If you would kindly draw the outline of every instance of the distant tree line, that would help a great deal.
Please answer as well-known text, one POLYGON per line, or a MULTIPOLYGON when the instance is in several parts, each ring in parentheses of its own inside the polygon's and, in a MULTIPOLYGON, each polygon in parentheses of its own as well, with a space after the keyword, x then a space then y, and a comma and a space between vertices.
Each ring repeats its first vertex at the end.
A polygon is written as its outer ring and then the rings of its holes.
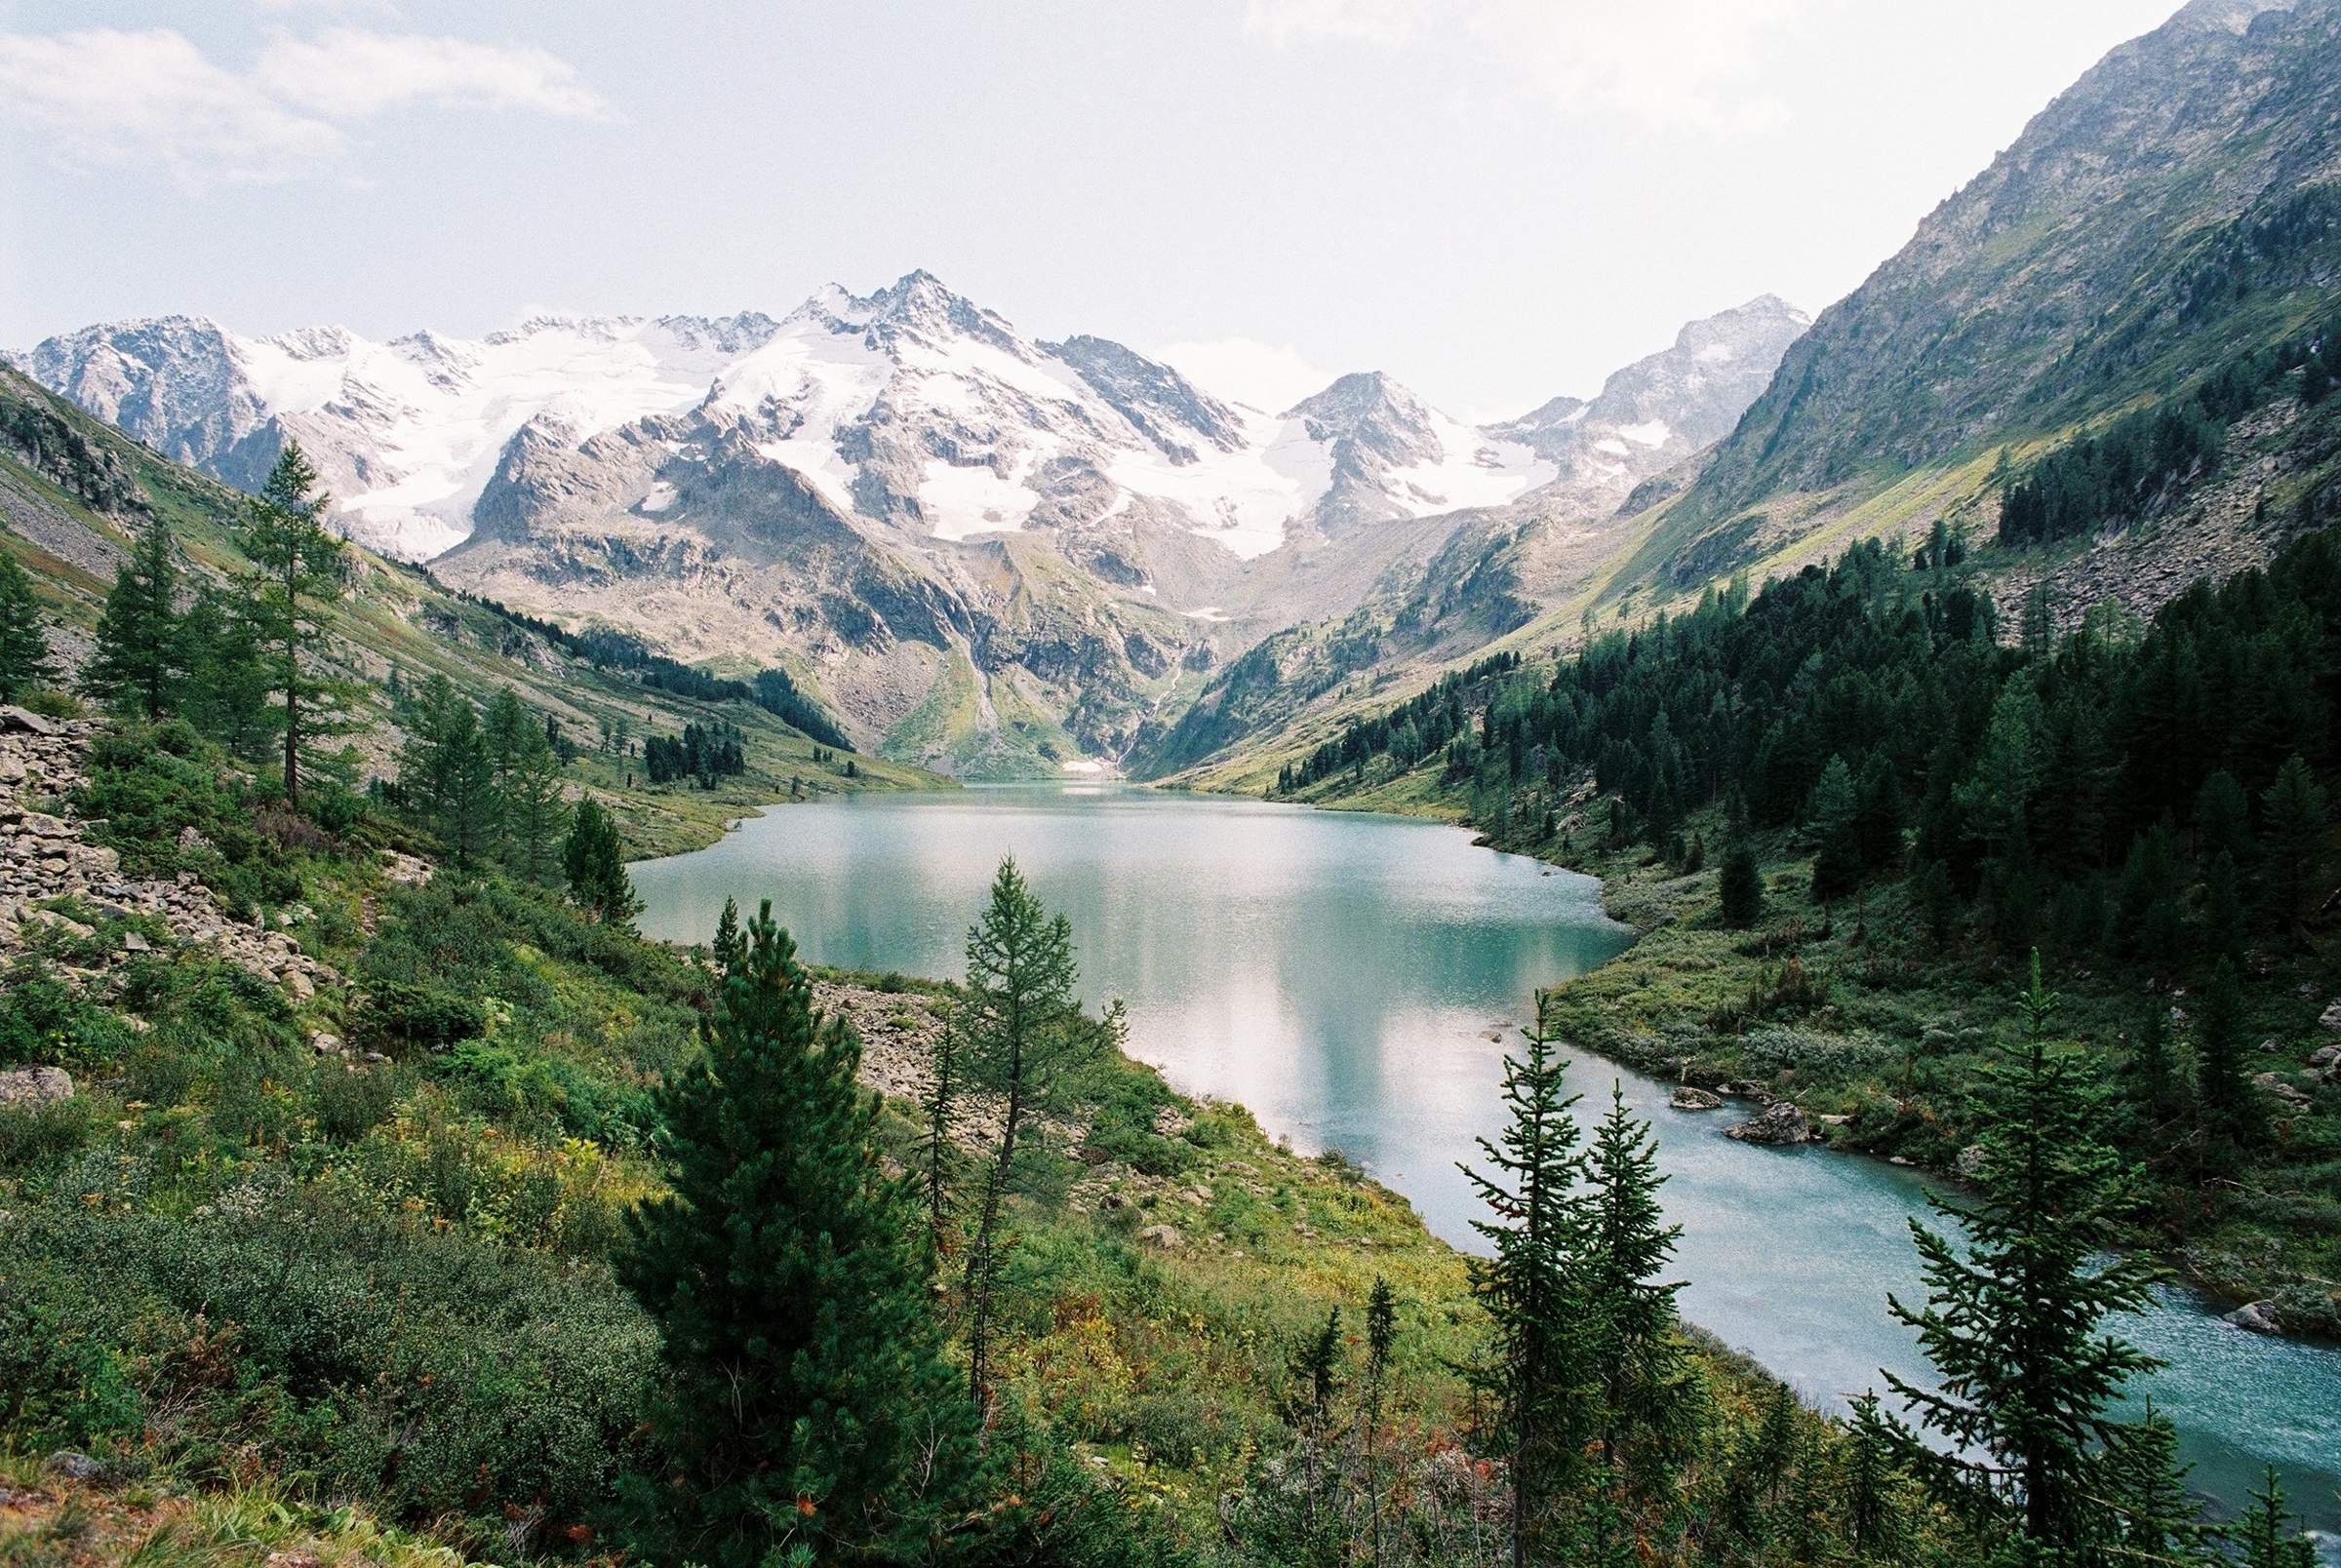
POLYGON ((2010 647, 1996 641, 1992 602, 1950 572, 1913 568, 1874 542, 1748 596, 1742 586, 1708 595, 1692 612, 1599 638, 1556 668, 1450 678, 1382 718, 1357 722, 1286 772, 1287 788, 1364 773, 1369 759, 1431 760, 1499 841, 1527 845, 1571 829, 1558 814, 1585 776, 1612 801, 1605 821, 1578 824, 1618 847, 1642 842, 1680 867, 1690 858, 1687 813, 1719 804, 1737 831, 1793 830, 1815 854, 1814 891, 1825 900, 1848 895, 1876 877, 1907 873, 1940 942, 1973 934, 2011 956, 2039 943, 2065 962, 2131 964, 2165 978, 2238 959, 2248 941, 2291 942, 2323 890, 2326 790, 2341 725, 2341 544, 2320 531, 2219 587, 2198 582, 2144 624, 2102 608, 2061 643, 2010 647))
POLYGON ((2134 520, 2162 494, 2191 483, 2215 467, 2230 423, 2271 400, 2297 372, 2299 397, 2310 406, 2321 403, 2341 380, 2341 315, 2311 333, 2237 359, 2187 393, 2152 408, 2127 414, 2099 432, 2075 439, 2041 458, 2003 492, 1998 532, 2001 542, 2019 547, 2088 533, 2109 523, 2134 520))
POLYGON ((652 736, 644 741, 642 750, 651 784, 661 784, 694 779, 703 788, 711 788, 718 778, 744 773, 746 764, 741 733, 737 726, 719 720, 706 725, 688 723, 678 737, 652 736))
POLYGON ((831 718, 779 668, 765 668, 746 681, 715 676, 652 650, 646 642, 633 634, 599 625, 577 632, 482 597, 458 592, 457 596, 488 607, 567 652, 599 668, 630 672, 647 686, 692 700, 712 703, 739 701, 761 708, 811 738, 831 746, 851 748, 851 741, 831 718))

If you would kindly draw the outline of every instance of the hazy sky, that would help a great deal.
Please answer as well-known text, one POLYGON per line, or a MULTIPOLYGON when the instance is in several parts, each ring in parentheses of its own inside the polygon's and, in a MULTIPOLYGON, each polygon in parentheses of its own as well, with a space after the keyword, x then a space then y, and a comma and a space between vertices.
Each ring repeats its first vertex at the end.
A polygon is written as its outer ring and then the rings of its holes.
POLYGON ((538 312, 785 311, 828 280, 864 292, 921 265, 1040 336, 1089 331, 1170 356, 1240 397, 1286 402, 1341 370, 1382 368, 1456 413, 1497 417, 1565 391, 1589 395, 1608 370, 1667 343, 1681 322, 1772 291, 1814 312, 1851 288, 2106 48, 2157 25, 2177 0, 795 0, 664 5, 335 0, 0 0, 0 344, 16 347, 91 320, 184 310, 253 333, 328 321, 379 336, 422 327, 474 335, 538 312))

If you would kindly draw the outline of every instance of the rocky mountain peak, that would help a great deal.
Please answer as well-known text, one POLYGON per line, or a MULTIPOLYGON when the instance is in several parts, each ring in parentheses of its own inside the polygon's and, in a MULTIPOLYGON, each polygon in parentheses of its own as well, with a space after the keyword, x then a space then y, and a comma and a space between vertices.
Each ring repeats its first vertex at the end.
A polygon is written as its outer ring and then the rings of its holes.
POLYGON ((1301 420, 1312 441, 1358 448, 1394 464, 1438 461, 1444 451, 1429 411, 1411 392, 1380 371, 1345 373, 1322 391, 1290 407, 1282 417, 1301 420))

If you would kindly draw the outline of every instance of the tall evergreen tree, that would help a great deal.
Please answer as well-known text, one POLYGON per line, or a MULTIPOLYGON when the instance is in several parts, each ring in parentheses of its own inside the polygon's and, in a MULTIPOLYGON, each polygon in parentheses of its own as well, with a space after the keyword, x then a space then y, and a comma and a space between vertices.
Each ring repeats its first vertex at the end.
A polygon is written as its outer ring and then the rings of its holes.
POLYGON ((1743 928, 1753 925, 1763 913, 1764 887, 1760 869, 1754 851, 1743 843, 1735 843, 1725 858, 1719 877, 1719 896, 1723 921, 1729 926, 1743 928))
POLYGON ((352 684, 320 673, 328 611, 347 591, 343 543, 324 526, 329 497, 316 491, 317 474, 296 442, 289 442, 258 494, 250 502, 242 545, 255 568, 248 580, 249 612, 262 649, 276 702, 272 718, 281 735, 284 795, 297 801, 304 755, 317 741, 354 730, 356 691, 352 684))
POLYGON ((561 762, 542 727, 531 725, 519 744, 517 759, 506 777, 501 794, 507 868, 526 881, 539 883, 549 879, 555 870, 568 811, 563 793, 561 762))
POLYGON ((2202 1506, 2184 1484, 2190 1469, 2178 1460, 2176 1429, 2149 1403, 2141 1420, 2120 1431, 2106 1449, 2102 1491, 2117 1518, 2108 1555, 2123 1560, 2154 1564, 2208 1564, 2218 1559, 2210 1545, 2212 1533, 2202 1521, 2202 1506))
POLYGON ((1666 1223, 1657 1195, 1666 1178, 1659 1169, 1649 1124, 1628 1112, 1620 1084, 1613 1080, 1612 1107, 1596 1127, 1587 1154, 1585 1204, 1587 1225, 1581 1285, 1592 1362, 1600 1382, 1603 1451, 1611 1472, 1613 1502, 1623 1509, 1627 1488, 1655 1496, 1685 1451, 1695 1411, 1682 1344, 1676 1334, 1676 1297, 1684 1282, 1661 1282, 1682 1227, 1666 1223))
POLYGON ((159 517, 147 524, 130 557, 118 569, 96 631, 93 654, 80 679, 85 691, 102 701, 134 712, 153 723, 175 709, 182 650, 176 605, 179 574, 173 538, 167 525, 159 517))
POLYGON ((966 982, 953 1017, 970 1078, 1003 1097, 1002 1130, 987 1170, 964 1276, 970 1318, 970 1396, 978 1413, 987 1405, 1007 1202, 1013 1186, 1019 1142, 1031 1117, 1061 1074, 1118 1042, 1122 1017, 1117 1006, 1094 1025, 1081 1014, 1075 990, 1078 977, 1070 922, 1061 915, 1050 916, 1011 856, 1001 862, 983 915, 968 933, 966 982))
POLYGON ((1890 1421, 1883 1412, 1876 1392, 1866 1392, 1852 1401, 1852 1419, 1846 1425, 1843 1441, 1843 1487, 1839 1512, 1853 1562, 1867 1564, 1891 1564, 1901 1561, 1909 1534, 1900 1496, 1903 1475, 1890 1421))
POLYGON ((492 828, 498 814, 494 763, 474 706, 443 674, 434 673, 425 685, 414 712, 409 739, 401 752, 400 782, 410 808, 438 838, 457 869, 471 869, 492 845, 492 828))
POLYGON ((651 1418, 667 1484, 645 1487, 647 1557, 743 1568, 798 1562, 932 1560, 948 1524, 972 1501, 980 1459, 929 1310, 907 1187, 885 1174, 875 1141, 880 1100, 856 1082, 861 1045, 842 1022, 815 1011, 812 987, 766 903, 751 922, 705 1036, 706 1058, 658 1091, 670 1190, 630 1216, 617 1273, 658 1325, 668 1380, 651 1418))
POLYGON ((1495 1219, 1472 1221, 1489 1251, 1471 1263, 1472 1291, 1489 1316, 1492 1334, 1488 1354, 1472 1377, 1496 1413, 1493 1434, 1508 1465, 1510 1555, 1514 1568, 1561 1558, 1571 1547, 1570 1517, 1585 1475, 1585 1447, 1595 1430, 1599 1399, 1579 1290, 1589 1227, 1575 1191, 1586 1167, 1573 1109, 1578 1099, 1564 1089, 1567 1059, 1557 1054, 1550 998, 1539 993, 1536 1022, 1524 1033, 1526 1051, 1506 1057, 1503 1096, 1507 1124, 1497 1141, 1478 1140, 1486 1169, 1461 1168, 1495 1219))
POLYGON ((2259 1105, 2245 1072, 2244 1053, 2248 1045, 2241 977, 2232 961, 2222 957, 2204 987, 2195 1026, 2197 1068, 2197 1101, 2206 1134, 2217 1144, 2232 1149, 2248 1143, 2260 1130, 2259 1105))
POLYGON ((237 757, 256 757, 269 738, 270 680, 257 628, 246 605, 228 592, 208 585, 199 590, 175 630, 179 647, 176 661, 185 674, 179 711, 199 730, 237 757))
POLYGON ((15 703, 54 678, 55 667, 30 578, 12 555, 0 549, 0 702, 15 703))
POLYGON ((2320 885, 2328 829, 2326 795, 2297 752, 2286 759, 2262 800, 2267 845, 2270 899, 2282 927, 2296 930, 2323 890, 2320 885))
POLYGON ((2294 1527, 2293 1516, 2287 1511, 2281 1478, 2273 1466, 2268 1467, 2263 1487, 2251 1491, 2252 1506, 2230 1530, 2230 1535, 2240 1552, 2243 1568, 2315 1568, 2317 1558, 2313 1543, 2294 1527))
POLYGON ((588 794, 576 804, 563 850, 563 865, 571 896, 588 914, 601 922, 628 931, 641 906, 625 869, 622 848, 614 818, 588 794))
POLYGON ((935 1033, 932 1054, 930 1082, 925 1102, 926 1131, 925 1177, 929 1240, 940 1256, 958 1159, 958 1150, 951 1124, 963 1087, 962 1053, 956 1018, 946 1017, 942 1028, 935 1033))
POLYGON ((1948 1441, 1943 1454, 1897 1428, 1903 1458, 1944 1503, 1986 1530, 2015 1529, 2017 1545, 2036 1554, 2074 1553, 2105 1539, 2112 1527, 2096 1485, 2100 1455, 2119 1431, 2108 1409, 2130 1377, 2155 1365, 2153 1358, 2098 1326, 2108 1314, 2144 1306, 2156 1270, 2135 1253, 2102 1259, 2106 1238, 2132 1201, 2133 1168, 2102 1141, 2107 1094, 2085 1054, 2059 1048, 2049 1039, 2058 999, 2043 985, 2037 953, 2022 1002, 2025 1039, 2017 1061, 1988 1069, 1976 1096, 1986 1116, 1974 1201, 1930 1200, 1964 1232, 1964 1245, 1914 1219, 1910 1222, 1928 1289, 1927 1305, 1916 1310, 1889 1296, 1889 1312, 1914 1329, 1942 1385, 1926 1390, 1887 1373, 1887 1381, 1924 1426, 1948 1441))

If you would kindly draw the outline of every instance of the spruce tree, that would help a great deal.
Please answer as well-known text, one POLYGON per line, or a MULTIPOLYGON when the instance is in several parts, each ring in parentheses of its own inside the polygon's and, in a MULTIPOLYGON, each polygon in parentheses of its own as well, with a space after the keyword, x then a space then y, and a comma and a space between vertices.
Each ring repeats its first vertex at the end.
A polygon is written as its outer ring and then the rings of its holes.
POLYGON ((98 624, 92 656, 80 679, 84 691, 155 723, 175 709, 183 647, 179 635, 176 603, 179 571, 170 529, 159 518, 147 524, 129 559, 119 568, 98 624))
POLYGON ((970 1079, 1002 1096, 1001 1134, 986 1172, 975 1233, 971 1241, 964 1279, 970 1317, 970 1397, 979 1413, 987 1405, 997 1289, 1005 1241, 1003 1231, 1019 1144, 1030 1118, 1062 1074, 1119 1043, 1122 1015, 1117 1005, 1095 1024, 1081 1015, 1076 993, 1078 974, 1069 921, 1048 913, 1011 856, 997 871, 985 911, 968 934, 966 980, 954 1017, 970 1079))
POLYGON ((1900 1500, 1903 1475, 1891 1427, 1874 1392, 1866 1392, 1852 1401, 1852 1419, 1845 1426, 1843 1441, 1843 1481, 1839 1511, 1853 1562, 1887 1565, 1901 1561, 1909 1533, 1900 1500))
POLYGON ((2203 990, 2194 1029, 2197 1063, 2197 1101, 2204 1129, 2214 1143, 2232 1149, 2250 1143, 2262 1129, 2259 1101, 2244 1070, 2247 1036, 2241 978, 2231 960, 2220 959, 2203 990))
POLYGON ((270 680, 255 621, 240 599, 219 588, 202 587, 175 631, 179 646, 177 662, 185 673, 179 712, 201 732, 237 757, 255 758, 269 738, 270 680))
POLYGON ((1588 1150, 1585 1196, 1587 1229, 1581 1284, 1591 1358, 1600 1381, 1603 1452, 1610 1469, 1614 1503, 1623 1508, 1628 1487, 1655 1494, 1686 1447, 1692 1413, 1688 1373, 1676 1330, 1676 1297, 1684 1282, 1660 1282, 1682 1229, 1666 1222, 1656 1194, 1667 1179, 1659 1170, 1649 1123, 1628 1112, 1620 1083, 1613 1081, 1612 1107, 1596 1127, 1588 1150))
POLYGON ((2296 1528, 2286 1507, 2281 1478, 2273 1465, 2267 1468, 2264 1486, 2251 1491, 2252 1507, 2229 1529, 2230 1538, 2240 1551, 2242 1568, 2314 1568, 2317 1560, 2314 1544, 2296 1528))
POLYGON ((2285 760, 2271 787, 2262 796, 2267 847, 2270 901, 2282 929, 2296 932, 2322 891, 2320 884, 2328 827, 2326 795, 2297 752, 2285 760))
POLYGON ((2108 1536, 2111 1524, 2095 1484, 2100 1455, 2120 1430, 2108 1411, 2129 1378, 2156 1365, 2150 1356, 2098 1327, 2107 1315, 2144 1306, 2157 1270, 2136 1253, 2102 1259, 2107 1237, 2132 1203, 2134 1168, 2101 1141, 2108 1097, 2086 1054, 2056 1047, 2049 1039, 2057 999, 2044 988, 2036 953, 2022 1003, 2025 1039, 2015 1063, 1988 1067, 1975 1095, 1985 1117, 1975 1200, 1929 1199, 1964 1232, 1964 1244, 1915 1219, 1909 1223, 1923 1261, 1929 1300, 1917 1310, 1888 1295, 1890 1313, 1913 1328, 1942 1386, 1926 1390, 1887 1373, 1886 1380, 1924 1426, 1948 1441, 1940 1454, 1897 1427, 1901 1455, 1942 1502, 1986 1531, 2014 1528, 2026 1549, 2043 1554, 2079 1551, 2108 1536))
POLYGON ((578 802, 563 850, 563 866, 572 898, 595 920, 622 930, 631 930, 633 918, 642 907, 624 868, 623 852, 614 818, 590 794, 578 802))
POLYGON ((1560 1558, 1571 1548, 1570 1517, 1581 1487, 1599 1398, 1579 1287, 1588 1241, 1586 1209, 1575 1191, 1586 1167, 1573 1109, 1578 1099, 1564 1090, 1567 1060, 1557 1053, 1549 995, 1538 994, 1536 1023, 1524 1033, 1526 1051, 1506 1057, 1502 1102, 1509 1119, 1497 1141, 1478 1140, 1487 1170, 1460 1167, 1495 1219, 1472 1221, 1489 1252, 1470 1262, 1472 1291, 1491 1321, 1491 1339, 1486 1361, 1472 1369, 1473 1381, 1494 1411, 1493 1438, 1506 1462, 1510 1493, 1508 1530, 1513 1568, 1560 1558))
POLYGON ((55 669, 30 577, 8 551, 0 549, 0 703, 16 703, 54 678, 55 669))
POLYGON ((491 831, 496 816, 494 763, 474 706, 443 674, 431 675, 415 709, 410 736, 401 753, 400 784, 411 811, 438 838, 457 869, 471 869, 492 845, 491 831))
POLYGON ((1722 918, 1726 924, 1737 928, 1747 928, 1761 918, 1764 900, 1763 879, 1755 853, 1743 843, 1735 843, 1725 858, 1719 877, 1719 894, 1722 918))
POLYGON ((924 1106, 926 1121, 925 1184, 930 1243, 940 1256, 959 1155, 951 1125, 962 1087, 961 1046, 955 1018, 946 1018, 934 1038, 931 1060, 931 1078, 924 1106))
POLYGON ((812 987, 766 903, 752 921, 705 1036, 706 1057, 658 1091, 669 1192, 630 1214, 617 1274, 657 1324, 668 1379, 654 1406, 650 1428, 664 1461, 659 1483, 643 1487, 645 1558, 740 1568, 794 1562, 930 1560, 974 1493, 979 1464, 973 1426, 950 1392, 953 1379, 929 1310, 908 1188, 885 1174, 875 1141, 881 1101, 856 1081, 861 1045, 843 1023, 815 1011, 812 987))
POLYGON ((2191 1468, 2178 1461, 2176 1429, 2149 1403, 2140 1421, 2122 1430, 2106 1449, 2103 1465, 2103 1492, 2117 1519, 2110 1545, 2117 1560, 2162 1564, 2209 1564, 2219 1560, 2210 1548, 2212 1531, 2201 1521, 2202 1508, 2184 1484, 2191 1468))
POLYGON ((517 758, 504 782, 502 798, 506 865, 514 874, 531 882, 542 882, 553 875, 568 810, 564 798, 560 760, 541 727, 532 725, 519 743, 517 758))
POLYGON ((276 704, 271 718, 281 736, 283 790, 288 801, 297 801, 304 755, 318 740, 353 731, 356 689, 350 683, 321 674, 317 666, 326 644, 327 613, 347 591, 343 543, 323 525, 330 498, 316 490, 317 475, 297 443, 289 441, 258 495, 250 502, 242 545, 254 568, 247 580, 248 609, 260 644, 276 704))

